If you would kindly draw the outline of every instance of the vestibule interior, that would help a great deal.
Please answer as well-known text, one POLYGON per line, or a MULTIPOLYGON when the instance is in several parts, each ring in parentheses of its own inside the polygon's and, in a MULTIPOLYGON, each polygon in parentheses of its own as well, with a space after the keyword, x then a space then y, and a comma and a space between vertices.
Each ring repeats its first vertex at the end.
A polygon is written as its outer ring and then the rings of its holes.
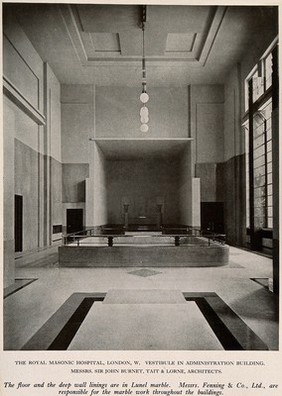
MULTIPOLYGON (((277 9, 270 7, 251 7, 181 8, 176 10, 184 24, 183 31, 178 31, 179 18, 170 18, 171 9, 148 6, 148 14, 158 19, 159 12, 165 11, 162 17, 171 22, 168 42, 173 63, 168 63, 167 53, 158 61, 149 58, 156 55, 153 48, 147 62, 149 103, 149 133, 143 134, 140 130, 141 54, 132 55, 127 66, 108 58, 108 51, 103 54, 106 66, 90 56, 87 67, 74 47, 82 42, 70 39, 77 30, 72 28, 72 8, 67 5, 54 5, 6 4, 4 8, 3 68, 4 80, 4 228, 5 284, 13 284, 15 261, 15 195, 22 206, 22 250, 26 253, 54 246, 67 226, 67 210, 77 210, 83 213, 83 227, 98 227, 112 223, 123 224, 124 205, 128 203, 128 221, 133 224, 137 221, 156 222, 156 205, 162 205, 162 222, 190 225, 202 225, 204 216, 221 208, 221 220, 229 244, 247 246, 246 220, 245 139, 241 126, 246 116, 245 83, 248 76, 277 35, 277 9), (174 57, 175 44, 181 43, 173 32, 184 33, 191 25, 186 20, 198 22, 191 32, 205 32, 206 23, 213 21, 208 15, 222 19, 222 25, 210 30, 218 35, 212 40, 208 36, 203 59, 193 52, 193 62, 187 58, 184 62, 174 57), (250 45, 249 36, 254 44, 250 45)), ((273 196, 274 229, 278 230, 278 189, 276 184, 273 196)), ((113 22, 119 18, 108 9, 113 18, 104 21, 105 34, 111 32, 113 22)), ((278 136, 278 109, 273 120, 274 130, 273 137, 278 136)), ((273 178, 274 184, 278 179, 278 159, 272 163, 276 170, 273 178)), ((273 159, 278 158, 278 146, 274 141, 273 146, 273 159)), ((91 18, 92 34, 98 33, 91 18)), ((277 231, 273 238, 278 243, 277 231)), ((213 223, 214 219, 203 223, 213 223)))

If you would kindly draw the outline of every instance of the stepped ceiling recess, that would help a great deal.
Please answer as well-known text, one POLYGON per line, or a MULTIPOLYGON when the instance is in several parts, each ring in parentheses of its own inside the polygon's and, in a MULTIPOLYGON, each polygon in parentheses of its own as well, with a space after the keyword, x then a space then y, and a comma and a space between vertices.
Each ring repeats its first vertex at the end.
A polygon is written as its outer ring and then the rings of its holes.
MULTIPOLYGON (((17 17, 26 34, 44 61, 48 62, 62 84, 86 84, 93 83, 104 86, 111 85, 139 86, 140 82, 142 45, 142 31, 140 27, 142 9, 141 5, 69 4, 13 4, 17 17)), ((230 68, 254 42, 256 35, 260 35, 261 19, 272 13, 272 9, 259 7, 256 11, 251 7, 201 6, 147 5, 146 12, 145 51, 147 66, 147 85, 164 86, 178 86, 192 83, 222 83, 224 76, 230 68)))

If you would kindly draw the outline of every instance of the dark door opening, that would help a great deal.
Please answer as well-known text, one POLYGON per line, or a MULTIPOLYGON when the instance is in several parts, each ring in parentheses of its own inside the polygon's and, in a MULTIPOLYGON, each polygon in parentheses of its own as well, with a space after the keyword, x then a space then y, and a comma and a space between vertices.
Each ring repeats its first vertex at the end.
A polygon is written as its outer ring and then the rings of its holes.
POLYGON ((201 229, 203 230, 207 230, 219 233, 224 233, 224 203, 222 202, 201 202, 201 229))
POLYGON ((14 218, 14 228, 15 248, 15 252, 21 252, 23 249, 23 196, 19 195, 15 195, 14 206, 15 217, 14 218))
POLYGON ((67 233, 73 233, 84 230, 83 229, 83 209, 67 209, 67 233))

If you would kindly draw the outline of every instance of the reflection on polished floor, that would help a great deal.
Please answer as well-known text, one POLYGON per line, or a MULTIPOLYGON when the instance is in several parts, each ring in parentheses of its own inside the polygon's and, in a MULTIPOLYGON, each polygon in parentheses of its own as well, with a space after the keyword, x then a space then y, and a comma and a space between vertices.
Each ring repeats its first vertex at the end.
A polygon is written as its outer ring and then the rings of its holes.
POLYGON ((70 349, 74 350, 87 349, 181 349, 185 350, 246 349, 278 349, 278 300, 261 282, 254 282, 251 278, 271 278, 272 261, 265 257, 246 251, 230 247, 230 264, 223 267, 195 268, 173 268, 169 267, 147 268, 146 277, 140 268, 135 271, 131 268, 61 268, 57 266, 47 267, 18 268, 16 278, 37 280, 8 295, 4 302, 4 348, 8 350, 29 349, 70 349), (201 328, 202 336, 200 344, 196 326, 201 328), (158 338, 158 328, 164 329, 162 335, 158 338), (70 337, 70 328, 76 327, 74 334, 70 337), (244 337, 251 338, 253 342, 245 343, 244 337), (39 343, 39 339, 45 339, 45 345, 39 343), (127 330, 123 338, 118 335, 127 330), (125 318, 129 324, 124 328, 125 318), (118 329, 113 337, 113 328, 118 329), (234 337, 234 343, 227 341, 234 337), (196 325, 191 327, 191 320, 196 325))

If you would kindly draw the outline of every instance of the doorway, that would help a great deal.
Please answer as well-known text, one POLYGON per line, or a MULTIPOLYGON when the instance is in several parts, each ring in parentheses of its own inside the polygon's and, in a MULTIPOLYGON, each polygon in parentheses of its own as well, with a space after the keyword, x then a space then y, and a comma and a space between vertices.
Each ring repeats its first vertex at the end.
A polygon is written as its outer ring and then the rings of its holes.
POLYGON ((222 202, 201 202, 201 229, 203 230, 207 230, 212 231, 218 233, 224 233, 224 203, 222 202))
POLYGON ((22 252, 23 250, 23 196, 21 195, 15 195, 14 206, 14 211, 15 215, 14 220, 14 228, 15 248, 15 252, 22 252))
POLYGON ((77 232, 83 230, 83 209, 67 209, 67 232, 68 234, 77 232))

